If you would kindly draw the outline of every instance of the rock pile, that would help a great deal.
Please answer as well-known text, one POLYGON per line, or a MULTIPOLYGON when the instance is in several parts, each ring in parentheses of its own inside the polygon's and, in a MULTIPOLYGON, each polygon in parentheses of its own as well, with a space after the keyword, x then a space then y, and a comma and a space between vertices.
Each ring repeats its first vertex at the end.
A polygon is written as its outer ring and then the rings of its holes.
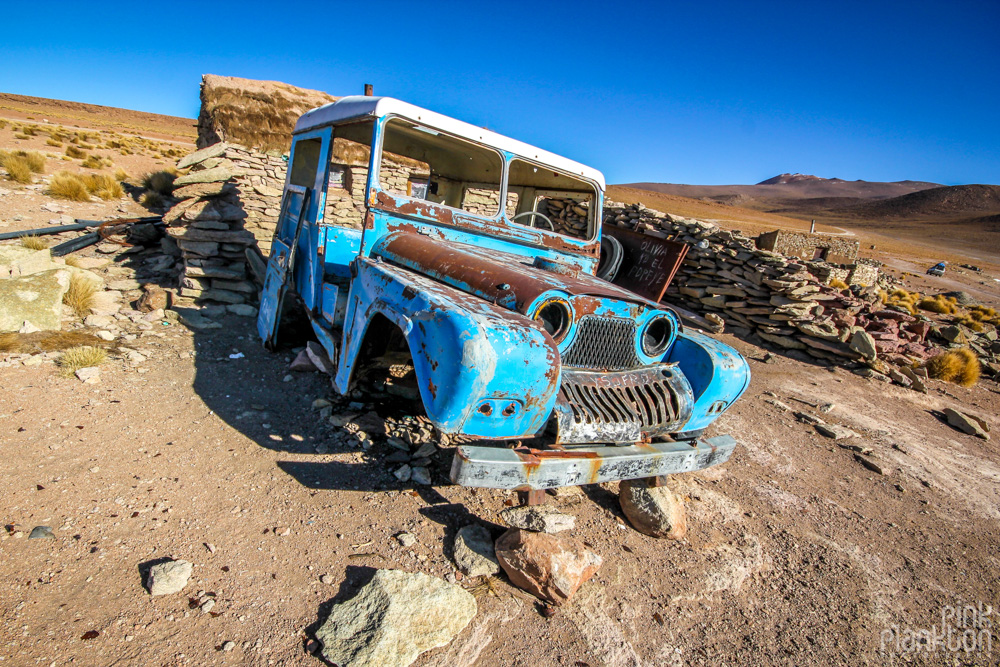
POLYGON ((259 239, 265 239, 268 248, 280 207, 280 182, 284 177, 283 169, 241 147, 220 143, 195 152, 181 159, 177 168, 191 170, 174 181, 174 197, 181 201, 164 214, 168 235, 176 245, 182 260, 180 276, 180 295, 202 301, 230 304, 243 304, 254 299, 257 289, 247 278, 247 248, 260 245, 259 239))
MULTIPOLYGON (((742 337, 756 336, 760 341, 785 351, 789 356, 856 368, 863 365, 879 379, 890 379, 889 363, 910 367, 939 353, 942 348, 959 346, 956 340, 970 341, 970 331, 961 331, 949 340, 953 327, 942 327, 923 316, 914 316, 883 305, 878 286, 856 286, 842 292, 822 283, 811 271, 811 264, 756 248, 753 240, 736 231, 722 230, 712 223, 659 212, 639 205, 628 206, 611 204, 605 209, 605 222, 663 238, 674 238, 692 246, 666 295, 666 300, 727 324, 732 332, 742 337)), ((996 362, 1000 346, 993 343, 997 332, 985 332, 974 349, 986 362, 996 362)))
MULTIPOLYGON (((550 198, 544 200, 538 210, 551 220, 557 232, 570 236, 581 238, 587 238, 588 217, 589 211, 587 204, 568 198, 562 199, 550 198)), ((534 226, 543 228, 547 227, 543 219, 535 219, 534 226)))

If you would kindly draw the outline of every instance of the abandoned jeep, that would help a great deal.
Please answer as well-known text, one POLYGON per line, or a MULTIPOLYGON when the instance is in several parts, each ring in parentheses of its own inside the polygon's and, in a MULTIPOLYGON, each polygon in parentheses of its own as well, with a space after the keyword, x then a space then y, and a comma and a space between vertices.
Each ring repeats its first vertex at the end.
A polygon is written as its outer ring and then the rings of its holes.
POLYGON ((459 436, 450 474, 459 485, 535 491, 552 487, 642 478, 701 469, 727 460, 736 444, 730 436, 703 438, 703 431, 741 395, 749 383, 749 367, 736 351, 705 335, 684 329, 671 309, 597 276, 602 254, 601 231, 604 178, 597 170, 504 136, 391 98, 356 96, 309 111, 295 125, 279 220, 269 258, 257 326, 265 345, 274 347, 286 292, 294 289, 307 311, 312 330, 335 366, 334 389, 346 395, 372 365, 397 369, 385 382, 411 382, 431 423, 443 433, 459 436))

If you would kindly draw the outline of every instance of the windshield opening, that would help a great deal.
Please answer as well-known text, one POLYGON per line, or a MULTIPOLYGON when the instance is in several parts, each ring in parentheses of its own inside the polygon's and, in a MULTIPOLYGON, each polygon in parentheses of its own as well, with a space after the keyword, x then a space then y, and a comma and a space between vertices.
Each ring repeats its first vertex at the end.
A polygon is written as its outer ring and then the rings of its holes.
POLYGON ((379 173, 379 182, 382 190, 388 193, 433 202, 485 217, 495 217, 499 212, 501 179, 504 165, 499 153, 406 120, 394 118, 386 122, 379 173))
POLYGON ((513 215, 508 206, 507 217, 515 224, 537 228, 580 239, 593 239, 596 233, 596 221, 593 213, 596 191, 592 185, 576 177, 519 159, 513 159, 510 164, 508 180, 508 203, 514 200, 513 215))

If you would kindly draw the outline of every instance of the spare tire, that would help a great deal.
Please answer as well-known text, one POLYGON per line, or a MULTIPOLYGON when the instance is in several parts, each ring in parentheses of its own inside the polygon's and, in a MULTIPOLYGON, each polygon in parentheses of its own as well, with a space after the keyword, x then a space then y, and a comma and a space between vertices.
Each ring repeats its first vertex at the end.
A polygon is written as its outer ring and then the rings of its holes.
POLYGON ((622 245, 616 238, 607 235, 603 235, 601 240, 600 251, 600 258, 596 275, 599 278, 608 281, 613 281, 619 270, 623 261, 624 253, 622 245))

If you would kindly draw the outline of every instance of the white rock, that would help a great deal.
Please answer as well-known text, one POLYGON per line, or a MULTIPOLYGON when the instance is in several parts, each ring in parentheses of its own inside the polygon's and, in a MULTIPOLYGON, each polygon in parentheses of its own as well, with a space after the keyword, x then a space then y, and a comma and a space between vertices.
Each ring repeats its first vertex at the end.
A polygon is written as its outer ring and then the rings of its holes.
POLYGON ((100 371, 98 367, 87 367, 76 370, 74 374, 80 380, 88 384, 95 384, 99 382, 100 371))
POLYGON ((537 532, 556 533, 565 530, 569 530, 575 528, 575 517, 561 512, 556 508, 543 505, 509 507, 500 512, 500 516, 509 526, 537 532))
POLYGON ((183 560, 173 560, 151 566, 146 584, 149 591, 152 596, 172 594, 180 591, 185 587, 194 567, 190 562, 183 560))
POLYGON ((470 525, 460 529, 455 536, 453 552, 455 562, 464 574, 471 576, 487 576, 497 574, 500 569, 495 552, 493 540, 489 532, 485 527, 477 525, 470 525))

